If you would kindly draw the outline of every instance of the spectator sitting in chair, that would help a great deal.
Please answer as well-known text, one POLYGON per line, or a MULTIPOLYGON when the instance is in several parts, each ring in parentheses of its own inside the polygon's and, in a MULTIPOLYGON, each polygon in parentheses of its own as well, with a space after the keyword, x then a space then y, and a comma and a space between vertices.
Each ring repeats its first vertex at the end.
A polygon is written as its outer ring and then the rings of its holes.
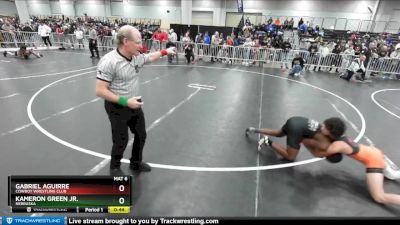
POLYGON ((360 57, 353 60, 350 65, 347 69, 347 74, 341 75, 340 78, 350 81, 350 80, 355 73, 361 73, 361 77, 360 80, 363 81, 365 80, 365 75, 366 71, 364 63, 366 59, 366 56, 361 54, 360 57))
POLYGON ((301 71, 303 70, 304 66, 304 61, 302 57, 298 54, 296 52, 295 57, 292 62, 292 68, 289 73, 290 76, 294 76, 297 77, 299 76, 301 71))

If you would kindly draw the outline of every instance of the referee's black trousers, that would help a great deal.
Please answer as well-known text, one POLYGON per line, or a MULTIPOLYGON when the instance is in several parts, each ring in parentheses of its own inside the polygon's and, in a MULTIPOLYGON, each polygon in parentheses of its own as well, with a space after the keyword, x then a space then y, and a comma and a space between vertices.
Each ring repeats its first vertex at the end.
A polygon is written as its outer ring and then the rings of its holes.
POLYGON ((120 167, 120 161, 122 157, 129 140, 128 127, 134 135, 134 141, 132 147, 132 152, 130 160, 131 165, 142 162, 142 157, 143 149, 146 139, 147 135, 145 125, 145 121, 144 114, 141 108, 137 109, 131 109, 105 100, 105 109, 108 115, 111 124, 113 145, 112 147, 111 156, 110 168, 120 167))

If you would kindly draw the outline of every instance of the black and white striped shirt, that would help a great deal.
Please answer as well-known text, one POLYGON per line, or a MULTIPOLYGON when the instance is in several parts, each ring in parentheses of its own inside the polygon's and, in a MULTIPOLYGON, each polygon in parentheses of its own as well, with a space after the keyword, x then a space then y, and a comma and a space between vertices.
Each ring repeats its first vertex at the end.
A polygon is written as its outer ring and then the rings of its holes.
POLYGON ((145 64, 148 59, 148 55, 141 54, 137 56, 133 56, 131 60, 123 56, 117 49, 108 53, 102 57, 97 66, 97 79, 111 83, 110 84, 110 89, 114 94, 130 98, 132 97, 139 96, 139 68, 145 64))

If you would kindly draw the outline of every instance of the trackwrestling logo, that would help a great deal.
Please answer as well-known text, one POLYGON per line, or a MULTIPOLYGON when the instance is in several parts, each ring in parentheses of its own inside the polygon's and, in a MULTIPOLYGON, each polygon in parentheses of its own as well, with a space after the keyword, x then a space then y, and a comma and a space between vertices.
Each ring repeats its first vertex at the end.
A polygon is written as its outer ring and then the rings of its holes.
POLYGON ((46 224, 55 225, 64 225, 65 219, 64 221, 64 217, 21 217, 7 216, 3 216, 2 219, 2 224, 5 225, 48 225, 46 224))

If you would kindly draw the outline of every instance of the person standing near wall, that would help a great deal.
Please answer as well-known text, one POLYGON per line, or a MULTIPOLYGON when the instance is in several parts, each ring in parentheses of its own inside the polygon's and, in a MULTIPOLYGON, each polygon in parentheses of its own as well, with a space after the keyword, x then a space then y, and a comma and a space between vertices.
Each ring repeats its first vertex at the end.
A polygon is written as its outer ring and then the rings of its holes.
MULTIPOLYGON (((167 41, 166 46, 167 48, 172 47, 176 47, 177 38, 177 34, 175 33, 173 29, 170 29, 169 34, 170 32, 168 43, 167 41)), ((171 63, 172 63, 174 56, 172 55, 168 55, 168 62, 171 63)), ((176 56, 176 60, 178 63, 178 54, 174 55, 176 56)))
POLYGON ((40 22, 40 24, 38 28, 38 33, 42 38, 43 41, 47 47, 52 46, 52 44, 50 40, 49 36, 51 33, 51 28, 44 23, 42 22, 40 22), (49 46, 48 44, 49 42, 49 46))
POLYGON ((79 28, 81 27, 77 27, 77 30, 74 31, 74 33, 76 37, 78 44, 79 50, 81 47, 82 44, 82 48, 85 48, 83 42, 83 37, 84 39, 83 31, 79 28))
POLYGON ((211 38, 210 37, 208 33, 208 31, 205 32, 203 43, 204 44, 203 48, 204 46, 204 55, 208 56, 210 51, 211 38))
POLYGON ((212 34, 211 43, 211 53, 212 57, 211 58, 211 62, 214 62, 214 56, 216 59, 218 49, 219 39, 219 33, 217 30, 213 36, 212 34))

